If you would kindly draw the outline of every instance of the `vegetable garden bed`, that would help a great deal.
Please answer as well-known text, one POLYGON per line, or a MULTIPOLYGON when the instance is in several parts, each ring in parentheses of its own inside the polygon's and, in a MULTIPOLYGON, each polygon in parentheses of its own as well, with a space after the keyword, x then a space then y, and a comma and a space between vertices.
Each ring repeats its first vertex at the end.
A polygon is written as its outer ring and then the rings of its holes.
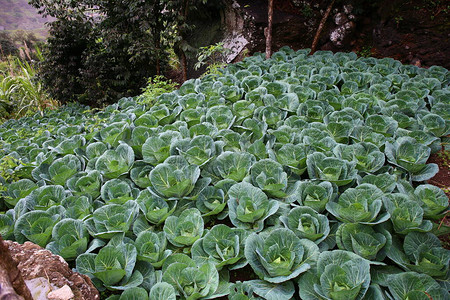
POLYGON ((2 159, 2 213, 0 217, 0 232, 4 238, 21 242, 32 241, 73 262, 78 272, 88 275, 99 290, 109 290, 113 295, 107 299, 211 299, 225 296, 236 299, 448 299, 450 252, 442 247, 436 233, 445 234, 448 228, 436 224, 448 211, 448 199, 443 190, 426 182, 438 172, 438 165, 426 163, 431 153, 441 150, 441 137, 449 133, 450 95, 448 70, 435 66, 425 69, 404 65, 392 59, 359 58, 353 53, 335 53, 320 51, 308 56, 309 51, 284 48, 267 60, 259 53, 227 68, 221 73, 187 81, 177 91, 160 96, 156 104, 150 107, 140 103, 140 98, 125 98, 95 114, 86 107, 71 105, 45 114, 6 122, 0 127, 2 159), (247 280, 234 282, 243 269, 247 280))

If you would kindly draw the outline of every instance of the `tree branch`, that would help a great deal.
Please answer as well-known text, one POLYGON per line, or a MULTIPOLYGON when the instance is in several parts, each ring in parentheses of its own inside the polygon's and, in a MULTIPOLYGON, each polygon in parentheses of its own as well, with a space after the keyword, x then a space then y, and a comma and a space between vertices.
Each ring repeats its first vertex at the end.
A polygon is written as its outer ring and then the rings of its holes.
POLYGON ((268 3, 268 26, 266 29, 265 36, 266 34, 266 59, 270 58, 272 53, 272 48, 271 50, 272 44, 272 33, 273 13, 273 0, 269 0, 268 3))
POLYGON ((333 0, 329 5, 319 24, 319 26, 315 35, 311 48, 311 54, 313 54, 316 50, 320 35, 327 20, 334 4, 335 2, 335 0, 333 0))

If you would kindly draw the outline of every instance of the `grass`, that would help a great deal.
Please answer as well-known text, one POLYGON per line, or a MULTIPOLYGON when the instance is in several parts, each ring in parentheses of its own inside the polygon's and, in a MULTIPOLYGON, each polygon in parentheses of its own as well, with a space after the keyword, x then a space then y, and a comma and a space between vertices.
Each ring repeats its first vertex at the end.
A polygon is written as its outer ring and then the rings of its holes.
MULTIPOLYGON (((37 78, 37 71, 35 65, 29 62, 32 60, 30 49, 25 48, 24 52, 29 60, 26 60, 11 56, 4 58, 0 61, 2 68, 0 71, 0 122, 12 118, 16 119, 38 111, 42 113, 45 108, 55 108, 59 106, 58 102, 50 98, 44 89, 42 84, 37 78)), ((38 47, 34 55, 39 61, 43 59, 38 47)))
POLYGON ((436 155, 438 155, 441 160, 442 158, 442 165, 448 168, 450 168, 450 151, 448 150, 443 150, 445 151, 441 151, 436 155))

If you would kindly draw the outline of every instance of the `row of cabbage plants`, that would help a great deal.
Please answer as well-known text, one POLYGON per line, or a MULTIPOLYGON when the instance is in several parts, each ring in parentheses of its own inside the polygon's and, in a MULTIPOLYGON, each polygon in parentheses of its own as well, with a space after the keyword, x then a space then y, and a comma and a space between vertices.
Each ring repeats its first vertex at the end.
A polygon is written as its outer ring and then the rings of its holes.
POLYGON ((187 81, 176 91, 161 95, 156 104, 150 107, 139 103, 139 99, 125 98, 97 113, 74 104, 41 116, 8 121, 0 127, 2 164, 2 212, 0 216, 0 232, 4 238, 21 242, 32 241, 74 263, 77 271, 89 276, 99 290, 117 291, 110 299, 210 299, 227 296, 231 299, 448 299, 450 252, 443 248, 436 234, 443 231, 435 221, 441 219, 449 209, 448 199, 442 190, 425 182, 438 172, 438 165, 426 163, 431 153, 440 150, 441 137, 449 134, 450 96, 450 73, 442 67, 419 68, 390 59, 359 58, 353 53, 295 51, 284 48, 268 59, 259 53, 227 67, 222 73, 187 81), (249 280, 233 282, 229 272, 234 272, 249 280))

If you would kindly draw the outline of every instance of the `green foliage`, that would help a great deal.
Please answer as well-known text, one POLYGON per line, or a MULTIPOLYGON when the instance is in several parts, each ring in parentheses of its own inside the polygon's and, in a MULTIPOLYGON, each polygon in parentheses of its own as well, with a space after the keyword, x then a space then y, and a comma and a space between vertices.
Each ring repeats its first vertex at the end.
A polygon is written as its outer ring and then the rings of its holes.
POLYGON ((139 97, 137 101, 140 103, 145 104, 152 105, 160 95, 171 92, 176 88, 177 84, 168 79, 167 80, 164 76, 158 75, 148 79, 146 87, 142 89, 142 93, 139 97))
POLYGON ((76 259, 80 255, 84 253, 87 249, 89 237, 88 231, 85 227, 84 223, 80 220, 66 218, 60 221, 53 227, 52 234, 52 238, 54 241, 48 244, 47 247, 52 252, 61 256, 68 261, 76 259))
POLYGON ((211 228, 211 230, 193 244, 192 249, 192 258, 198 263, 202 263, 210 261, 215 265, 218 270, 220 270, 224 267, 230 265, 230 269, 235 270, 243 267, 248 264, 244 257, 244 249, 245 241, 249 234, 242 229, 230 228, 222 223, 211 228))
POLYGON ((15 46, 14 41, 10 34, 9 33, 5 31, 1 31, 0 34, 0 48, 2 52, 2 56, 5 55, 16 55, 18 51, 17 47, 15 46))
POLYGON ((168 283, 175 288, 177 294, 178 294, 185 299, 205 299, 209 297, 214 298, 213 296, 219 287, 219 275, 214 265, 211 263, 198 264, 186 255, 180 254, 176 254, 171 257, 171 262, 167 263, 166 267, 163 266, 164 271, 162 279, 163 281, 168 283))
POLYGON ((347 299, 362 299, 366 293, 370 283, 370 267, 369 262, 358 255, 351 252, 338 250, 332 251, 325 251, 320 254, 317 260, 317 265, 315 269, 301 277, 299 281, 300 297, 307 300, 326 298, 342 300, 347 299))
POLYGON ((393 59, 357 58, 354 53, 317 52, 308 57, 309 50, 294 51, 284 48, 267 60, 259 53, 223 70, 223 75, 211 75, 185 82, 178 90, 158 96, 154 104, 138 103, 137 99, 125 98, 99 111, 78 105, 66 105, 60 109, 6 122, 0 126, 0 142, 2 159, 0 234, 20 242, 33 241, 74 262, 78 271, 89 276, 98 289, 115 291, 110 299, 213 299, 229 295, 229 299, 426 299, 427 294, 437 299, 448 299, 449 251, 443 248, 437 236, 447 232, 448 228, 435 223, 448 212, 448 199, 441 189, 422 181, 433 176, 434 165, 426 161, 449 129, 445 108, 449 98, 449 71, 440 67, 425 69, 402 65, 393 59), (234 282, 234 269, 246 276, 244 282, 234 282))
POLYGON ((71 2, 57 0, 51 1, 33 0, 29 3, 39 9, 40 13, 54 17, 56 21, 50 23, 50 35, 45 53, 46 60, 42 64, 40 75, 51 96, 63 103, 74 101, 99 107, 112 103, 123 97, 137 96, 147 84, 141 101, 154 101, 156 96, 173 89, 175 85, 160 75, 166 71, 170 56, 174 51, 179 58, 189 49, 196 49, 186 43, 185 38, 192 28, 192 21, 188 16, 190 10, 195 11, 207 2, 203 0, 193 1, 139 1, 135 2, 125 1, 114 2, 106 1, 93 2, 89 0, 79 0, 71 2))
MULTIPOLYGON (((18 58, 8 57, 7 64, 4 76, 0 76, 0 120, 12 118, 19 118, 37 111, 42 112, 47 108, 54 108, 58 106, 57 102, 51 99, 41 83, 37 78, 37 70, 34 64, 18 58)), ((38 58, 42 59, 39 48, 36 48, 38 58)))
POLYGON ((250 265, 257 275, 262 279, 272 283, 281 283, 296 277, 300 274, 311 268, 311 265, 315 263, 319 254, 318 246, 309 240, 298 238, 290 229, 281 228, 268 232, 258 234, 254 233, 248 237, 245 246, 245 255, 250 265))
POLYGON ((223 43, 222 42, 207 46, 203 47, 200 47, 198 52, 197 57, 198 62, 194 66, 196 70, 206 65, 206 74, 220 74, 220 69, 226 66, 225 60, 226 56, 230 51, 230 49, 224 47, 223 43))

